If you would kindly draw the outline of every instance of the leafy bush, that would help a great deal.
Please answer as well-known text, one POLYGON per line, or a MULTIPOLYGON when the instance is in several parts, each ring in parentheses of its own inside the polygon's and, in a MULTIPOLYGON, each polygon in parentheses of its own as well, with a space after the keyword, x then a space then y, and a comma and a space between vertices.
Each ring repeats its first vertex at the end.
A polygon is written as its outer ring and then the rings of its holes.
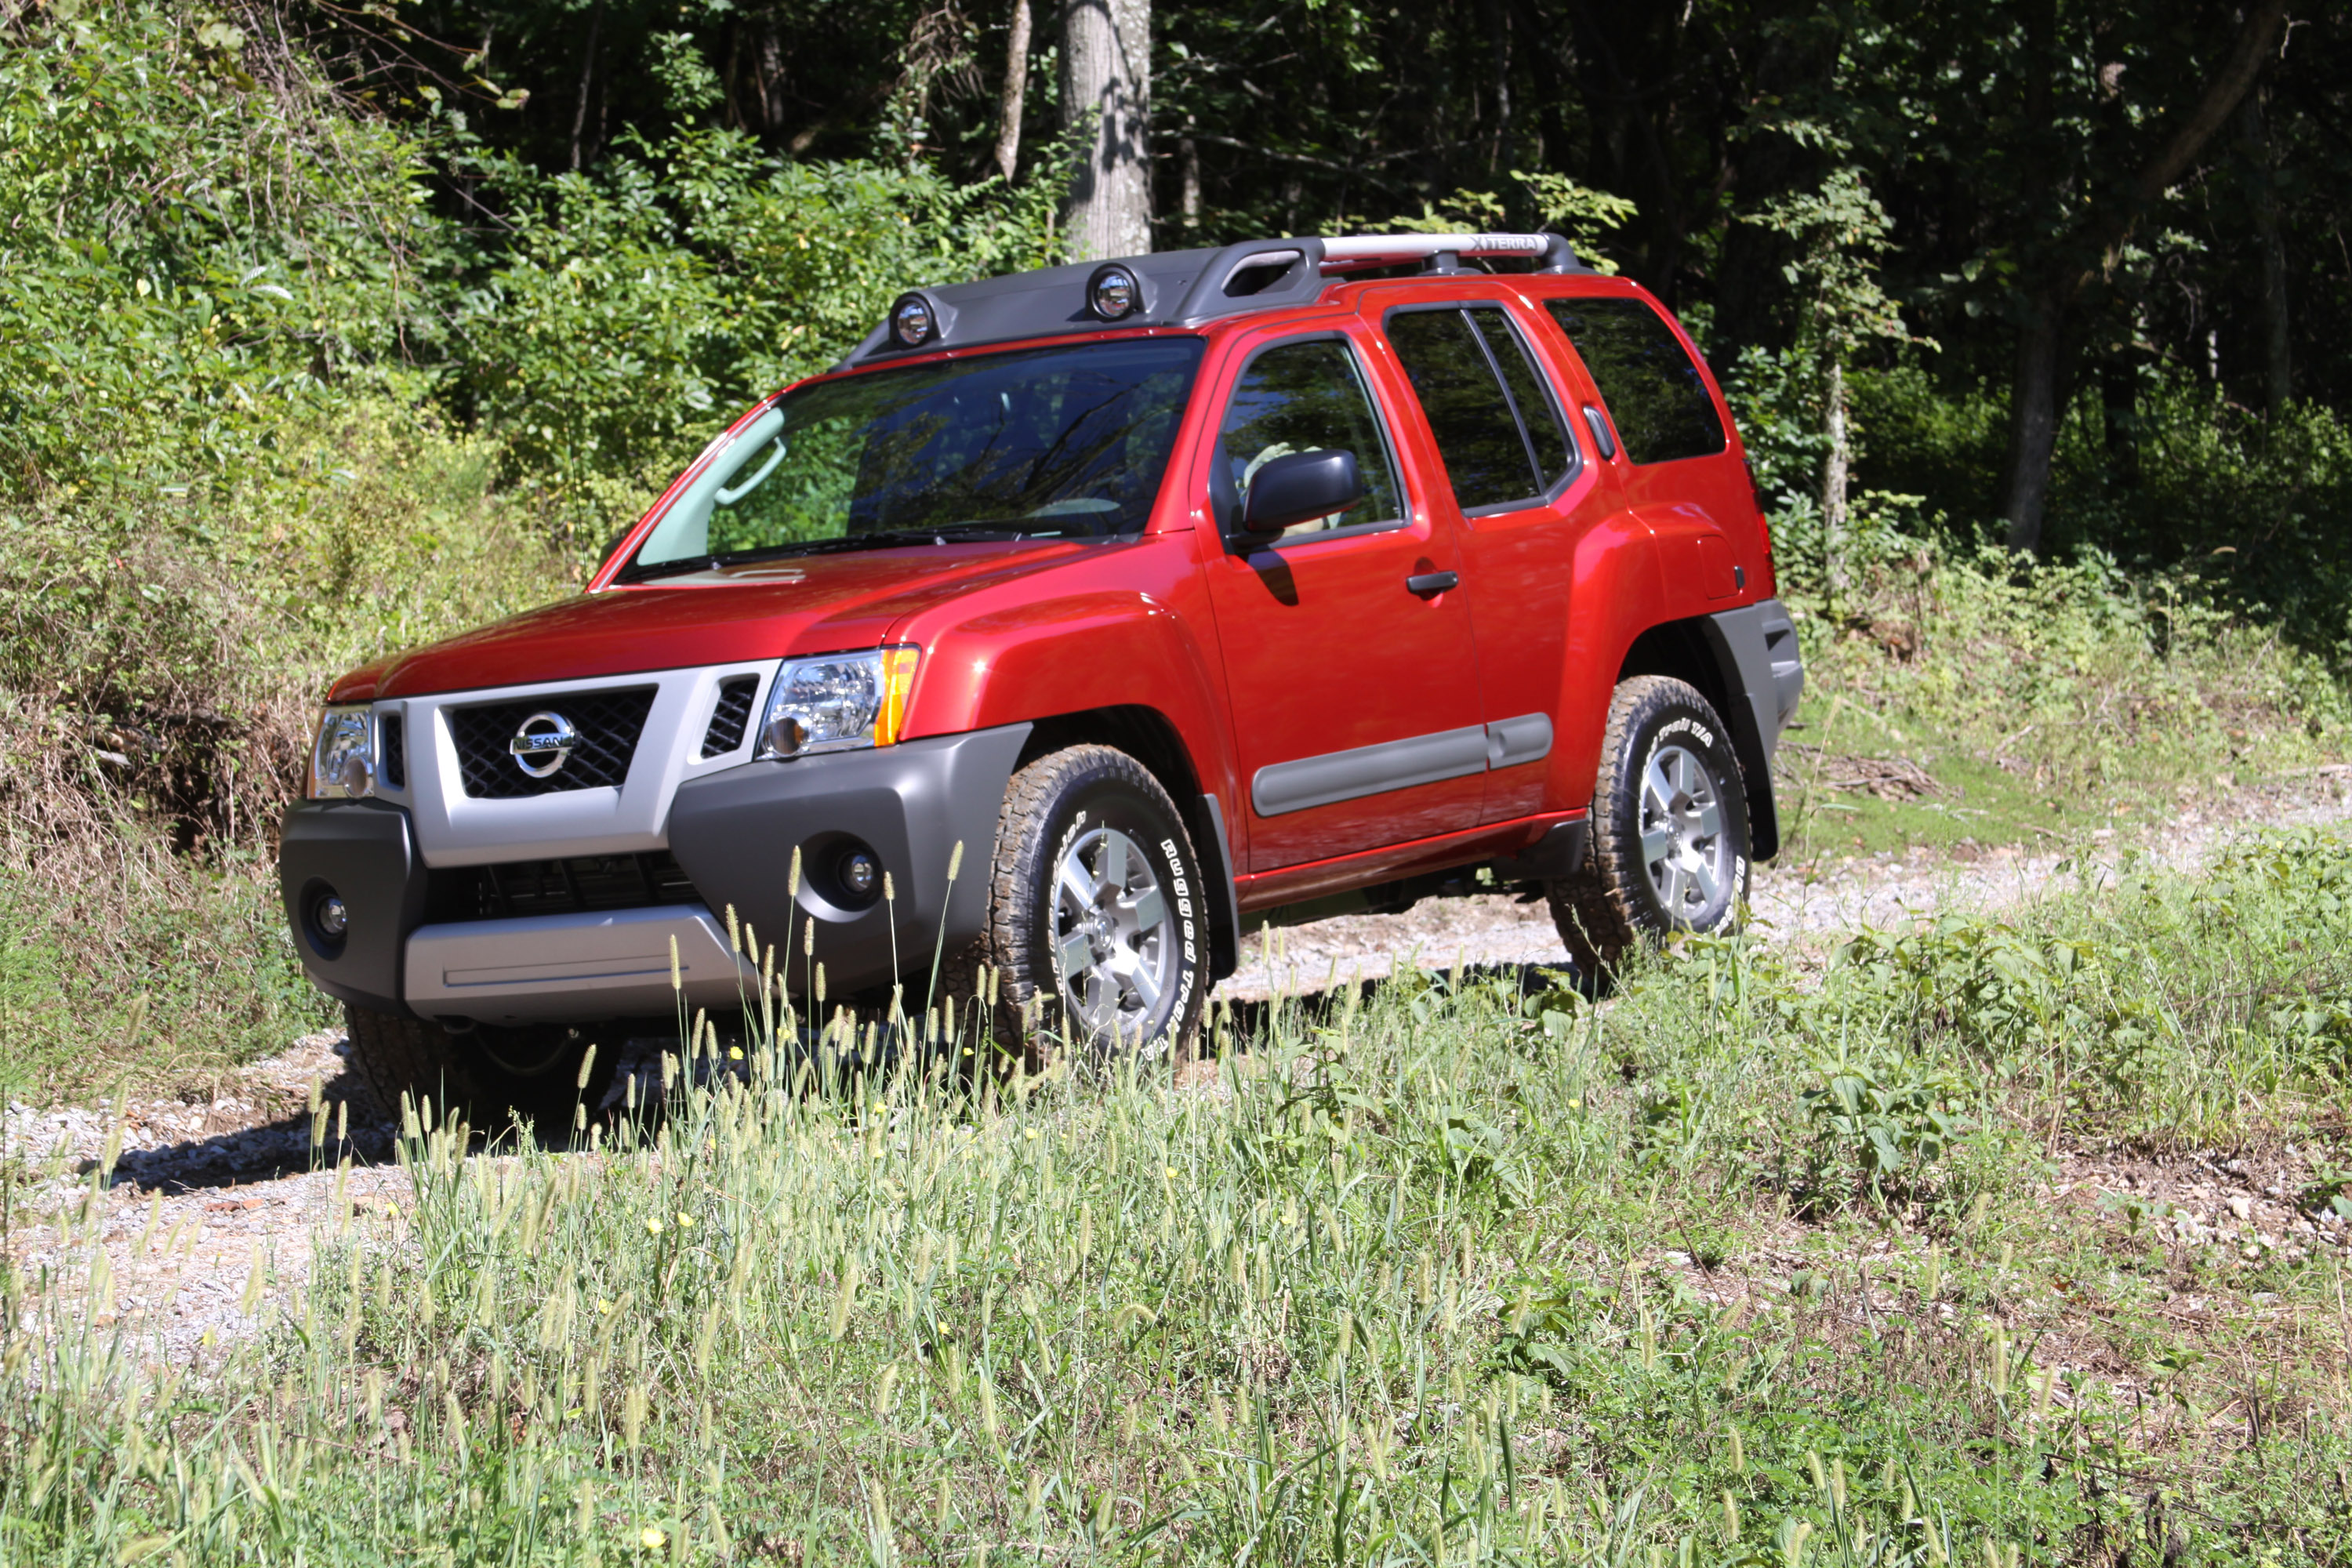
POLYGON ((503 250, 463 299, 456 390, 467 411, 501 436, 510 477, 556 491, 563 518, 599 529, 625 524, 724 419, 758 396, 837 361, 878 321, 903 289, 1053 262, 1050 179, 958 188, 922 164, 893 168, 871 162, 804 164, 772 158, 740 132, 680 130, 661 144, 631 142, 592 173, 544 177, 516 160, 483 161, 477 169, 514 225, 503 250))

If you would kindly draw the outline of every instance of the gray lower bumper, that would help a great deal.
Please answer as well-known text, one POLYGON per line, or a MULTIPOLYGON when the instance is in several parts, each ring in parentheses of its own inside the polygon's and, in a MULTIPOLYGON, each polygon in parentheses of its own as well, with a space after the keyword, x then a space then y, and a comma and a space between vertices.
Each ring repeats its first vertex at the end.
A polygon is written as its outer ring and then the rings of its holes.
POLYGON ((666 1015, 676 1007, 681 990, 688 1007, 730 1012, 758 994, 759 974, 730 952, 724 929, 705 907, 688 905, 426 925, 410 933, 405 948, 404 998, 410 1010, 427 1016, 468 1018, 494 1024, 666 1015))
POLYGON ((799 761, 751 763, 679 785, 667 818, 667 843, 703 903, 425 925, 428 878, 406 810, 377 802, 303 802, 289 811, 281 832, 280 888, 298 951, 315 983, 335 997, 380 1011, 498 1022, 669 1016, 676 1003, 669 978, 668 940, 676 935, 690 1005, 732 1008, 744 977, 725 942, 724 914, 730 908, 778 952, 793 990, 804 988, 812 969, 801 953, 806 926, 815 924, 814 954, 835 998, 925 969, 941 936, 950 950, 975 938, 986 915, 988 874, 1007 784, 1031 726, 1022 724, 799 761), (889 873, 892 899, 856 900, 833 875, 844 854, 861 846, 889 873), (351 910, 342 941, 328 940, 312 917, 319 900, 331 890, 351 910), (790 886, 795 848, 803 861, 797 897, 790 886), (947 873, 960 842, 964 858, 952 886, 947 873))
POLYGON ((950 952, 978 936, 986 914, 990 865, 1012 769, 1032 729, 1025 724, 800 761, 755 763, 680 786, 667 826, 670 849, 712 910, 734 912, 754 927, 761 945, 773 947, 793 991, 808 986, 813 963, 802 952, 806 928, 815 924, 814 963, 824 964, 833 997, 927 969, 940 941, 950 952), (862 845, 890 874, 892 899, 853 899, 834 875, 843 855, 862 845), (794 850, 803 859, 797 896, 791 886, 794 850), (963 857, 952 887, 948 875, 959 844, 963 857))

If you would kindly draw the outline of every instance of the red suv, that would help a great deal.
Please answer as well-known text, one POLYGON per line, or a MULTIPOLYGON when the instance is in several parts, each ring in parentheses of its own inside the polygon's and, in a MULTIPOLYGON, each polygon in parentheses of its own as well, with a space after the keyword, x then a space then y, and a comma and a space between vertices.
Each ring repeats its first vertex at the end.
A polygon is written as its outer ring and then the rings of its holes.
POLYGON ((283 824, 280 882, 298 948, 318 984, 349 1005, 354 1055, 376 1084, 528 1104, 539 1084, 567 1097, 588 1042, 689 1005, 732 1013, 766 985, 924 1004, 937 963, 951 994, 985 999, 997 1037, 1146 1047, 1184 1038, 1250 925, 1486 886, 1544 888, 1572 958, 1596 974, 1643 933, 1726 929, 1779 837, 1769 762, 1803 684, 1793 626, 1774 599, 1770 542, 1722 397, 1678 325, 1641 288, 1582 268, 1556 235, 1283 238, 910 291, 839 366, 762 400, 711 444, 614 549, 582 596, 353 671, 330 693, 307 795, 283 824), (731 932, 739 919, 778 954, 768 975, 731 932))

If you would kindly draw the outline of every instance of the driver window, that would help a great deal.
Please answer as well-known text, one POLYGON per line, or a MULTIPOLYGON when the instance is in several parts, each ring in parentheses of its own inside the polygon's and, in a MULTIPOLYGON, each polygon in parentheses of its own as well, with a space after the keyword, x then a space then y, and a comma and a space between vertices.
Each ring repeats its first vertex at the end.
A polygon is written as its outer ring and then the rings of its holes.
POLYGON ((1349 511, 1307 521, 1284 530, 1283 538, 1402 520, 1402 513, 1386 441, 1358 364, 1344 342, 1327 339, 1279 344, 1256 355, 1235 385, 1221 431, 1222 450, 1212 479, 1227 528, 1237 528, 1252 479, 1266 462, 1290 454, 1340 447, 1354 453, 1368 499, 1349 511))

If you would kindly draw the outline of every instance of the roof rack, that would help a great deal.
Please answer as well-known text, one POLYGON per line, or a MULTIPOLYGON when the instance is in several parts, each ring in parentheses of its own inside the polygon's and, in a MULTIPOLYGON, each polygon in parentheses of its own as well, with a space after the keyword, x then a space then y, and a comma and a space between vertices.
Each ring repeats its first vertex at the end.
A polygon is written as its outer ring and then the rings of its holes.
MULTIPOLYGON (((1157 253, 1094 265, 1078 264, 909 291, 899 302, 919 300, 935 324, 923 342, 923 350, 1097 330, 1104 324, 1085 305, 1091 279, 1114 266, 1133 279, 1136 306, 1120 325, 1192 327, 1228 314, 1315 303, 1331 278, 1363 269, 1419 262, 1427 274, 1455 273, 1465 258, 1513 258, 1534 262, 1538 272, 1567 273, 1587 271, 1559 235, 1455 233, 1261 239, 1210 249, 1157 253)), ((837 365, 839 369, 898 353, 884 326, 877 326, 837 365)))
POLYGON ((1398 265, 1418 260, 1431 272, 1457 270, 1459 259, 1469 258, 1508 258, 1538 261, 1538 270, 1555 272, 1585 271, 1565 237, 1555 234, 1498 233, 1449 233, 1338 237, 1323 240, 1321 268, 1328 273, 1360 268, 1398 265))

